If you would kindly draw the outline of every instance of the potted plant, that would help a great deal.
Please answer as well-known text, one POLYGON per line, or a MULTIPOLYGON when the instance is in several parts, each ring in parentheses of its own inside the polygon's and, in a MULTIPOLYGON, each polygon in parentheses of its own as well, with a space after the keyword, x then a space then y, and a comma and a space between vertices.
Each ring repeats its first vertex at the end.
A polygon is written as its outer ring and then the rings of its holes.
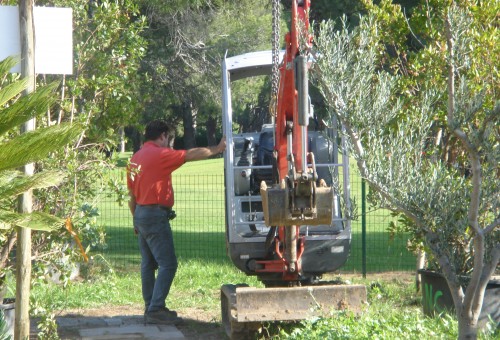
MULTIPOLYGON (((424 269, 418 271, 421 276, 422 282, 422 305, 424 314, 428 316, 438 316, 446 312, 454 314, 456 312, 451 292, 444 276, 438 270, 424 269)), ((489 281, 486 287, 484 295, 484 300, 478 322, 480 328, 483 328, 488 322, 492 321, 500 327, 500 276, 493 276, 489 281)), ((467 287, 470 276, 462 278, 465 287, 467 287)))
MULTIPOLYGON (((396 219, 390 222, 388 230, 392 239, 397 234, 410 234, 411 236, 407 244, 408 250, 414 254, 421 253, 425 254, 426 259, 424 264, 421 269, 416 269, 421 281, 417 281, 417 291, 420 290, 422 295, 422 307, 425 315, 434 317, 446 312, 454 314, 456 312, 452 294, 438 262, 430 249, 425 246, 425 240, 421 233, 413 233, 417 228, 412 221, 402 214, 398 213, 392 213, 392 217, 396 219)), ((469 237, 460 237, 456 236, 448 239, 449 247, 453 252, 453 256, 449 257, 456 272, 458 284, 466 289, 471 279, 471 275, 474 268, 472 239, 469 237)), ((479 318, 479 327, 483 328, 490 320, 500 325, 500 272, 496 271, 489 281, 485 290, 484 301, 479 318)))

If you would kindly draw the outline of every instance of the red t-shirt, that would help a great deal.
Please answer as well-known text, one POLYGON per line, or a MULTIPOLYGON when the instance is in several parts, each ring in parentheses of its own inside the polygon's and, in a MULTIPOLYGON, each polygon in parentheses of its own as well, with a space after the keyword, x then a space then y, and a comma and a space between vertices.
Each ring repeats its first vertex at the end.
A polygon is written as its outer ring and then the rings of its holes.
POLYGON ((158 204, 163 206, 172 207, 174 203, 174 195, 172 183, 171 173, 185 163, 185 158, 186 150, 176 150, 169 148, 161 147, 150 141, 145 143, 141 149, 132 156, 127 175, 127 185, 135 197, 137 205, 145 205, 158 204))

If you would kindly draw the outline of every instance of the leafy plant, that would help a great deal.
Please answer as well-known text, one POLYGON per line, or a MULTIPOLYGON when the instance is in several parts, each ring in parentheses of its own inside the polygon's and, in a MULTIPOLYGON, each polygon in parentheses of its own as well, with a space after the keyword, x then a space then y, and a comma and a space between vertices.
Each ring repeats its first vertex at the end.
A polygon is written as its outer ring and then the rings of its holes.
POLYGON ((82 127, 77 124, 64 124, 42 128, 22 134, 13 130, 18 126, 28 120, 42 115, 55 101, 54 90, 58 87, 57 83, 49 84, 26 96, 20 97, 21 92, 27 87, 27 81, 8 76, 10 69, 18 62, 16 58, 9 57, 0 62, 0 116, 0 240, 2 249, 0 263, 0 287, 4 282, 6 272, 10 268, 9 259, 10 252, 16 243, 15 228, 22 227, 37 230, 48 231, 60 228, 65 222, 52 214, 39 211, 28 213, 20 213, 15 210, 15 201, 18 195, 26 191, 58 185, 64 178, 64 172, 59 170, 49 171, 38 171, 32 176, 28 176, 16 169, 25 164, 41 160, 54 151, 74 140, 82 132, 82 127))
POLYGON ((37 299, 32 298, 30 302, 31 306, 30 314, 34 316, 39 318, 37 325, 38 332, 37 335, 37 339, 42 340, 56 340, 60 339, 57 330, 57 325, 54 312, 46 309, 37 299))
POLYGON ((498 184, 500 104, 498 100, 498 78, 489 76, 477 77, 487 71, 499 74, 490 53, 482 49, 482 42, 488 34, 493 34, 498 44, 497 28, 490 27, 484 19, 498 12, 498 2, 478 3, 469 0, 460 5, 449 5, 447 1, 437 1, 436 12, 432 11, 432 24, 444 29, 430 32, 429 40, 406 66, 406 70, 413 70, 400 76, 384 70, 380 42, 385 34, 375 16, 363 18, 359 28, 351 32, 346 26, 339 32, 334 31, 332 23, 325 23, 316 41, 322 56, 318 59, 315 77, 332 114, 342 123, 351 142, 351 149, 361 174, 372 188, 371 198, 373 203, 405 216, 407 230, 429 250, 448 282, 459 321, 459 338, 477 337, 477 323, 487 282, 496 269, 500 258, 499 205, 500 192, 498 184), (464 282, 461 278, 470 272, 470 280, 464 282), (425 64, 419 64, 425 56, 425 64), (454 157, 445 157, 451 152, 454 157))

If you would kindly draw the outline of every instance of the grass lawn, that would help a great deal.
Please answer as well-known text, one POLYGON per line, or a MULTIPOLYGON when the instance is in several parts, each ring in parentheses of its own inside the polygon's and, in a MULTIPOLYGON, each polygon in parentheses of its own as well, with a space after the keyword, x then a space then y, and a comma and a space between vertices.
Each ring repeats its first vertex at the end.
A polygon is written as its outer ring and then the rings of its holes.
MULTIPOLYGON (((307 320, 299 322, 264 322, 262 332, 255 339, 392 339, 456 339, 458 332, 457 323, 453 316, 445 315, 434 318, 425 317, 422 312, 420 293, 415 292, 412 276, 407 273, 371 274, 366 280, 357 275, 343 275, 342 280, 365 285, 368 293, 368 302, 362 315, 354 315, 348 312, 336 312, 330 318, 307 320)), ((142 315, 143 306, 140 290, 140 278, 138 272, 116 274, 107 270, 107 266, 101 263, 100 272, 87 272, 84 281, 70 283, 65 289, 59 285, 42 283, 33 285, 31 299, 51 312, 64 315, 75 311, 86 316, 85 310, 92 310, 93 315, 99 315, 100 309, 105 316, 108 309, 131 311, 137 315, 142 315)), ((190 260, 181 262, 167 302, 169 307, 178 311, 183 318, 194 319, 201 315, 210 327, 213 339, 213 329, 218 330, 221 339, 224 332, 221 325, 220 298, 219 288, 222 284, 246 282, 255 287, 261 285, 255 279, 246 277, 227 263, 216 263, 212 261, 190 260)), ((487 327, 485 334, 480 334, 479 339, 498 339, 499 334, 487 327)), ((189 331, 203 335, 204 330, 188 322, 189 331)))
MULTIPOLYGON (((361 278, 361 221, 353 221, 352 245, 350 259, 340 272, 333 276, 366 285, 368 292, 368 303, 365 311, 359 317, 348 313, 338 313, 332 318, 303 321, 296 323, 265 323, 260 339, 414 339, 418 338, 451 339, 457 337, 457 324, 454 318, 447 316, 432 319, 423 316, 420 301, 420 294, 415 291, 412 274, 408 270, 414 267, 413 257, 404 250, 406 241, 403 236, 391 243, 385 230, 390 219, 388 212, 370 212, 368 220, 367 246, 368 274, 366 279, 361 278), (407 272, 396 272, 405 268, 407 272)), ((246 283, 254 287, 263 287, 254 277, 247 277, 232 265, 225 254, 224 223, 223 163, 222 158, 185 164, 174 176, 177 218, 173 222, 174 235, 179 261, 179 268, 167 301, 169 307, 178 310, 183 317, 190 317, 196 313, 220 328, 220 287, 224 284, 246 283)), ((79 310, 83 315, 89 308, 106 310, 112 306, 130 308, 140 315, 143 307, 139 269, 139 255, 128 208, 117 204, 115 197, 103 197, 98 206, 101 212, 98 222, 106 227, 108 248, 103 250, 95 249, 91 251, 92 265, 82 265, 82 280, 64 286, 37 281, 32 287, 32 300, 50 312, 79 310)), ((359 195, 356 176, 352 176, 353 195, 359 195)), ((124 168, 119 168, 111 175, 124 179, 124 168)), ((498 334, 491 333, 479 337, 484 340, 497 338, 498 334)), ((118 162, 125 165, 128 155, 124 155, 118 162)))

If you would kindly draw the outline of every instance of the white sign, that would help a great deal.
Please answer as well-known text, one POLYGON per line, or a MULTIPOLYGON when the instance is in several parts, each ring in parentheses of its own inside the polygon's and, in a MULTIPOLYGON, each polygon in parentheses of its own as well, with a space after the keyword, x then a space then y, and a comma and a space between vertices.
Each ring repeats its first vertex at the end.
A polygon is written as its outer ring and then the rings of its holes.
MULTIPOLYGON (((42 74, 73 74, 73 68, 72 13, 72 8, 34 7, 33 11, 34 21, 35 47, 35 73, 42 74)), ((9 56, 20 56, 21 52, 20 41, 19 12, 17 6, 0 6, 0 61, 9 56)), ((20 72, 20 65, 17 65, 11 72, 20 72)))

